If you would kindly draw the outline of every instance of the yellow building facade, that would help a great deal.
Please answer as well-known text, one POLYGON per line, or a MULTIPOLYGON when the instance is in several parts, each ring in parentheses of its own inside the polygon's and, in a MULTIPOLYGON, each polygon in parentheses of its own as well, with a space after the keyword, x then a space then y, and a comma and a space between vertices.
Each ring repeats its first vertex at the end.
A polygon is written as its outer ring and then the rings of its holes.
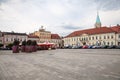
POLYGON ((43 27, 42 25, 40 29, 38 30, 40 31, 35 31, 35 32, 31 34, 39 37, 39 42, 37 43, 41 43, 48 42, 56 44, 56 47, 61 47, 62 43, 62 41, 61 37, 57 34, 53 34, 49 31, 46 31, 43 27))
POLYGON ((32 34, 38 36, 39 38, 39 43, 48 42, 51 40, 51 32, 49 31, 45 31, 45 28, 44 30, 42 26, 39 30, 40 31, 36 31, 32 34))

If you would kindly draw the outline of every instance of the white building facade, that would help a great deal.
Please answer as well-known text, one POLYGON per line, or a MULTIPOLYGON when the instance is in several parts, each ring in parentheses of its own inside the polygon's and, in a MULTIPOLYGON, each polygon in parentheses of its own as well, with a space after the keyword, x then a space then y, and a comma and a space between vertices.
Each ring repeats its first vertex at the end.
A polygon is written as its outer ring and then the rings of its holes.
POLYGON ((72 46, 77 45, 81 45, 81 46, 85 44, 88 45, 110 45, 108 46, 113 45, 120 45, 120 25, 115 26, 111 27, 105 27, 107 26, 101 27, 101 23, 98 13, 97 15, 95 26, 95 28, 88 29, 84 30, 81 30, 75 31, 70 34, 63 39, 64 41, 64 46, 68 45, 72 46))
POLYGON ((15 38, 16 39, 20 41, 20 43, 25 40, 27 40, 27 38, 28 38, 26 33, 22 33, 8 32, 2 32, 1 41, 4 46, 5 47, 10 44, 14 42, 15 38))

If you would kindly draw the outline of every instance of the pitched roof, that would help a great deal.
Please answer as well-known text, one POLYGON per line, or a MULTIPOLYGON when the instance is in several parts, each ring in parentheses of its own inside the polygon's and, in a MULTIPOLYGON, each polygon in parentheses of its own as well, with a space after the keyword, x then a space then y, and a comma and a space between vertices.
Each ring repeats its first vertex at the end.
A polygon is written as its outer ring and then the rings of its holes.
POLYGON ((59 35, 57 34, 51 34, 51 39, 61 39, 59 35))
POLYGON ((110 27, 110 28, 118 33, 120 33, 120 26, 118 25, 116 26, 110 27))
POLYGON ((24 36, 22 35, 27 36, 27 34, 25 33, 21 33, 9 32, 1 32, 5 35, 19 35, 24 36))
POLYGON ((72 37, 79 36, 83 34, 87 34, 91 35, 95 34, 99 34, 108 33, 115 32, 117 31, 113 31, 111 28, 105 27, 101 27, 99 28, 95 28, 82 30, 75 31, 70 34, 67 36, 65 37, 72 37))

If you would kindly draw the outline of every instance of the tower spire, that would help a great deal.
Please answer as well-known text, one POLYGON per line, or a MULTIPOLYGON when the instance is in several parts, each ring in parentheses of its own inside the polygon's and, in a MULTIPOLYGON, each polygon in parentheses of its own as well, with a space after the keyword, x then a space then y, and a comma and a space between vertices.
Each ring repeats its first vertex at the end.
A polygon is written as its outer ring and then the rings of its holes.
POLYGON ((97 28, 101 27, 101 23, 98 10, 97 11, 97 16, 95 26, 97 28))

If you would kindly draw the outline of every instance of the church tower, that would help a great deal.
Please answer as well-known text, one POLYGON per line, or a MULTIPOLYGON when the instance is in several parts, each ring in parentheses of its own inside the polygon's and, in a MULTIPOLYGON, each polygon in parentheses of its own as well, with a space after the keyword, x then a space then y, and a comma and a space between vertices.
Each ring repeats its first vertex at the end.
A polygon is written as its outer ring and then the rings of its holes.
POLYGON ((100 28, 101 26, 101 22, 99 17, 99 13, 97 11, 97 16, 95 26, 95 28, 100 28))

